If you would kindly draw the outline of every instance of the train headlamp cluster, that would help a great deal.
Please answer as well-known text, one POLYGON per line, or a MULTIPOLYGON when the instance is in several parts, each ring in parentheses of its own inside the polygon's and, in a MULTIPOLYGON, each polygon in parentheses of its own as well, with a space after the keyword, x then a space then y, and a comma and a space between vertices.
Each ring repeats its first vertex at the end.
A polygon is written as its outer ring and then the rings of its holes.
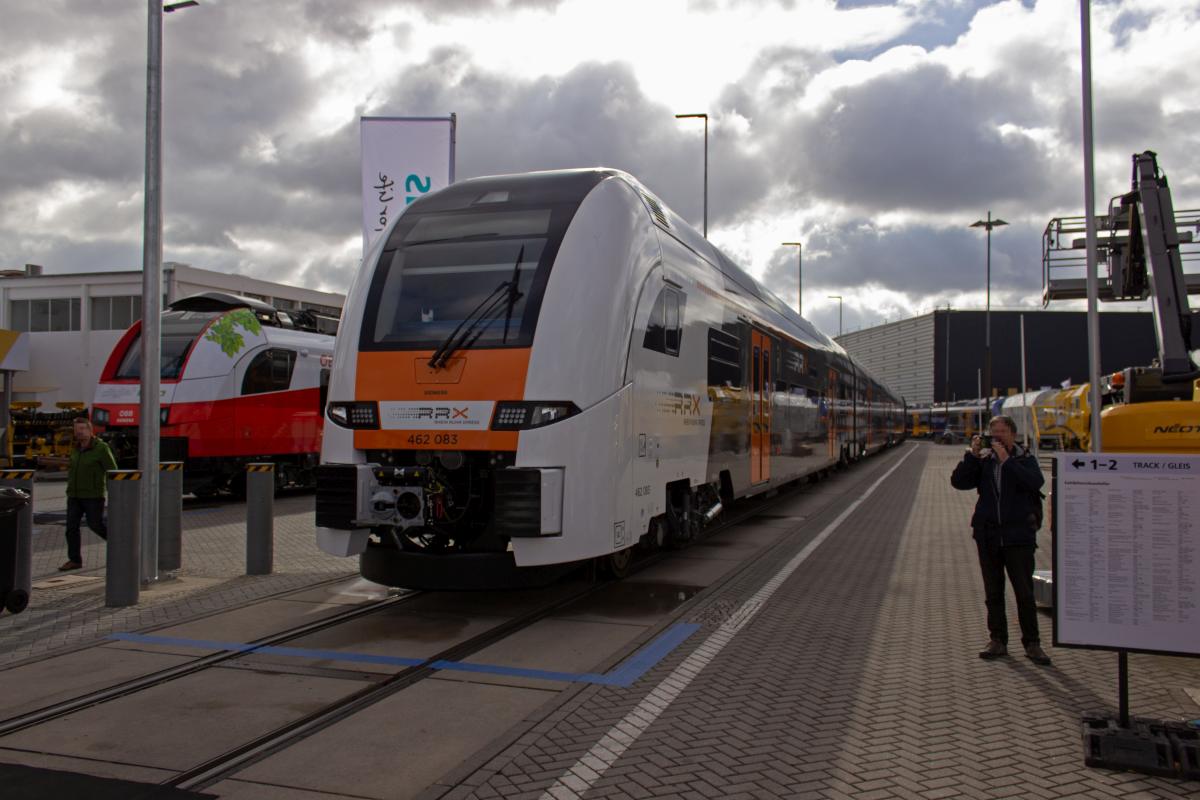
POLYGON ((107 409, 97 408, 93 408, 91 415, 91 419, 94 425, 107 426, 110 420, 110 416, 107 409))
POLYGON ((330 420, 341 427, 351 429, 379 429, 379 416, 377 402, 363 402, 330 402, 327 407, 327 415, 330 420))
POLYGON ((491 428, 495 430, 526 430, 540 427, 557 422, 578 413, 580 409, 572 402, 510 401, 497 403, 493 417, 491 428))

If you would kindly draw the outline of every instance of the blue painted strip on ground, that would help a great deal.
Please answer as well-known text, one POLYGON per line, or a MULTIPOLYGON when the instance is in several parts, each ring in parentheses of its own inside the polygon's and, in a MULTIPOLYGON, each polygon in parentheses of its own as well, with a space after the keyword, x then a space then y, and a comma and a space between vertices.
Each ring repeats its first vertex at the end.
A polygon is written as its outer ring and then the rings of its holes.
POLYGON ((261 646, 252 644, 123 633, 110 635, 110 639, 147 644, 165 645, 261 654, 267 654, 362 663, 373 663, 397 666, 416 666, 426 663, 424 659, 377 655, 328 650, 274 646, 261 646))
POLYGON ((524 668, 439 660, 429 665, 434 669, 498 675, 512 677, 523 677, 568 682, 580 682, 603 683, 607 681, 606 676, 597 674, 585 673, 570 673, 524 668))
POLYGON ((701 627, 699 624, 687 623, 680 623, 673 626, 640 650, 624 663, 607 674, 608 681, 615 685, 627 687, 631 685, 701 627))
MULTIPOLYGON (((698 624, 680 623, 673 626, 638 651, 624 663, 606 674, 562 672, 504 666, 440 660, 428 665, 433 669, 541 679, 566 682, 578 682, 628 687, 658 663, 699 628, 698 624)), ((397 657, 327 650, 274 646, 260 646, 252 644, 125 633, 110 634, 110 639, 137 643, 189 647, 193 648, 274 655, 399 666, 417 666, 427 663, 422 659, 397 657)))
POLYGON ((570 682, 578 682, 625 687, 630 686, 666 656, 700 627, 696 624, 680 623, 670 628, 636 653, 624 663, 606 674, 586 673, 566 673, 542 670, 461 662, 439 661, 432 664, 432 668, 516 677, 523 677, 570 682))

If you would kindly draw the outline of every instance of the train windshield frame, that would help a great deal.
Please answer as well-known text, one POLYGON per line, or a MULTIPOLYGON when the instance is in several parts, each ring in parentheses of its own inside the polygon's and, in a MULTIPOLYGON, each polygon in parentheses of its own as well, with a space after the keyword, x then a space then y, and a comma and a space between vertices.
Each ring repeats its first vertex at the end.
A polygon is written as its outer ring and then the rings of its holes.
POLYGON ((454 186, 411 207, 396 224, 379 258, 367 296, 360 338, 361 351, 426 350, 440 347, 464 320, 482 318, 471 333, 469 345, 480 348, 531 347, 549 274, 567 228, 588 190, 598 182, 598 175, 574 180, 572 185, 509 187, 486 182, 481 186, 454 186), (515 278, 517 296, 507 291, 515 278))
MULTIPOLYGON (((199 336, 219 313, 188 311, 167 311, 161 316, 160 343, 160 380, 175 380, 180 378, 188 355, 199 336)), ((142 338, 140 330, 124 354, 114 376, 118 380, 141 380, 141 346, 142 338)))

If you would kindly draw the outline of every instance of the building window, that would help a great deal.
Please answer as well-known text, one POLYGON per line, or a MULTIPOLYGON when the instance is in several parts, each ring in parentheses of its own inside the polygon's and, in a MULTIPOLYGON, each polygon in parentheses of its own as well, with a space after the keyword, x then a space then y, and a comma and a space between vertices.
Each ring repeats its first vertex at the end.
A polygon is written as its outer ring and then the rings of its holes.
POLYGON ((125 330, 141 318, 141 296, 92 297, 91 305, 91 330, 125 330))
POLYGON ((297 301, 291 299, 279 297, 275 297, 272 301, 274 307, 278 310, 289 311, 297 309, 298 304, 297 301))
POLYGON ((49 298, 51 299, 11 300, 9 309, 12 328, 17 331, 28 332, 63 332, 80 330, 80 298, 49 298))
POLYGON ((315 303, 301 302, 300 307, 305 310, 310 310, 323 315, 331 316, 335 318, 340 318, 342 311, 341 307, 329 306, 315 303))

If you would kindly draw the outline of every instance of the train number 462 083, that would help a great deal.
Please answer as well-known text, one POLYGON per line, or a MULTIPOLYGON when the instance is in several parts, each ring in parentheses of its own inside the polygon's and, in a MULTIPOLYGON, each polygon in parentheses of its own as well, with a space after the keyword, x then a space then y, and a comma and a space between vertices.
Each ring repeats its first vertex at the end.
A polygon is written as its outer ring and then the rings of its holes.
POLYGON ((459 436, 455 433, 439 433, 435 434, 423 433, 411 434, 407 439, 407 443, 411 445, 457 445, 459 436))

